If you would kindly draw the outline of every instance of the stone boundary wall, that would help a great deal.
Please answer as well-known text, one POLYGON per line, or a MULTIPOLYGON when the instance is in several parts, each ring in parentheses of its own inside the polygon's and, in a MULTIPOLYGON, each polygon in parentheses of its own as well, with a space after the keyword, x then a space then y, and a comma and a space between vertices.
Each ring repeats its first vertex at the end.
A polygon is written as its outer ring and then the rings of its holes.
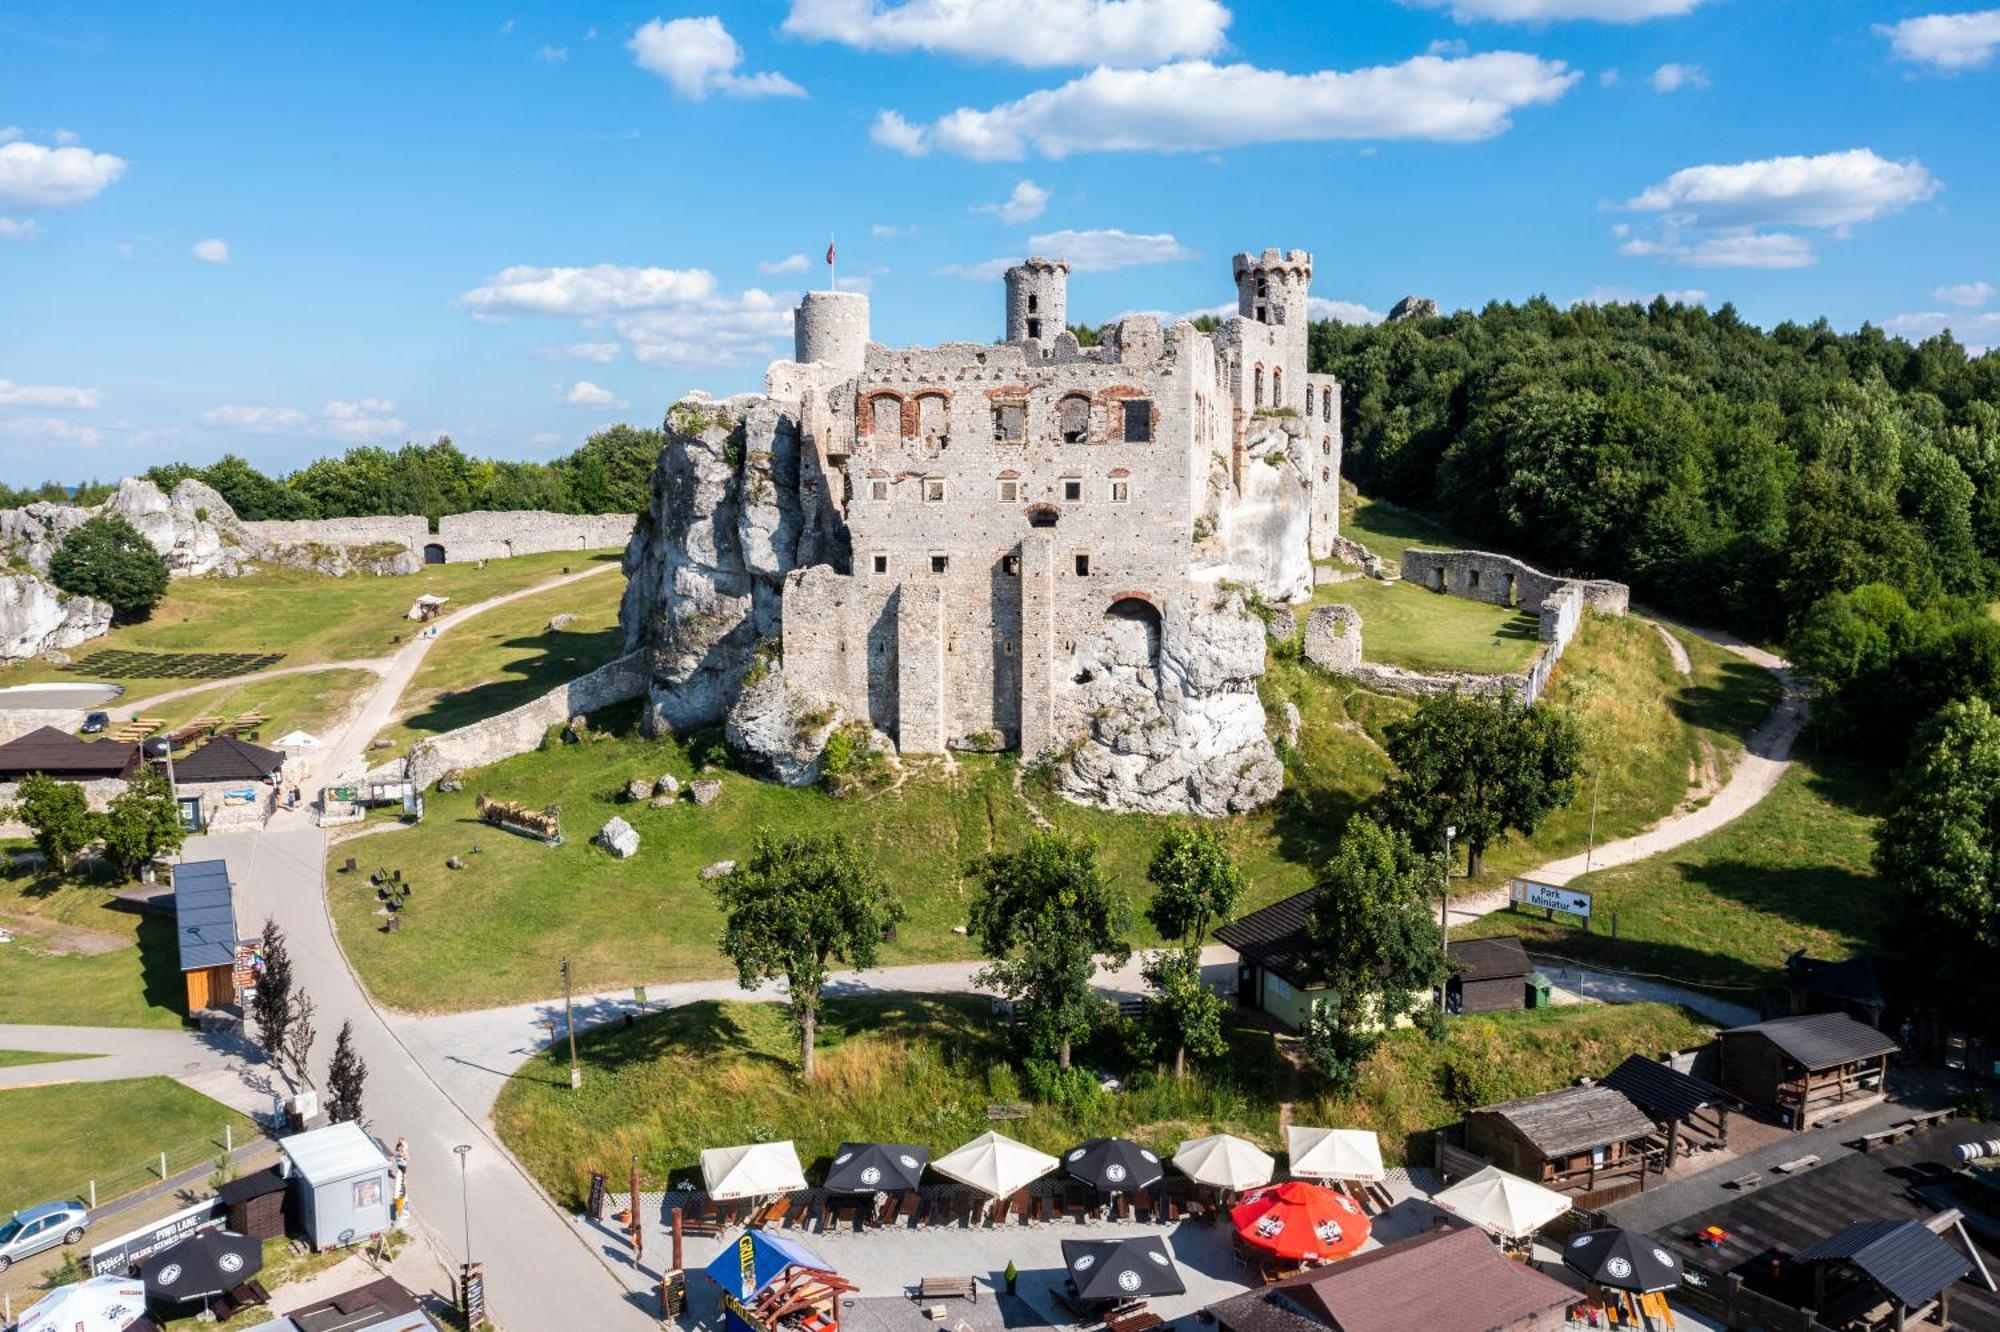
POLYGON ((1578 629, 1585 600, 1580 586, 1571 583, 1560 587, 1542 602, 1539 626, 1540 644, 1523 670, 1504 674, 1453 671, 1425 672, 1364 660, 1361 616, 1355 608, 1341 603, 1316 607, 1307 618, 1303 651, 1308 660, 1333 674, 1353 679, 1365 687, 1387 693, 1428 696, 1460 692, 1475 696, 1507 697, 1524 706, 1538 702, 1558 661, 1578 629))
POLYGON ((609 706, 644 696, 649 682, 649 668, 644 652, 625 655, 505 713, 417 742, 407 757, 368 772, 368 780, 406 780, 426 786, 450 771, 482 766, 538 749, 549 728, 609 706))
POLYGON ((246 521, 244 527, 268 544, 282 546, 322 545, 348 547, 394 544, 416 554, 428 538, 429 522, 420 515, 319 519, 246 521))
POLYGON ((1567 587, 1578 589, 1585 608, 1610 615, 1625 615, 1629 604, 1629 587, 1611 580, 1583 580, 1559 578, 1542 572, 1512 557, 1480 551, 1436 550, 1410 546, 1399 562, 1403 579, 1432 590, 1500 606, 1539 607, 1558 590, 1567 587))
POLYGON ((441 544, 447 564, 547 552, 623 548, 629 543, 637 522, 637 514, 570 514, 525 509, 521 511, 480 511, 442 516, 436 534, 423 537, 419 544, 441 544))
MULTIPOLYGON (((81 727, 89 712, 102 710, 115 713, 117 703, 116 699, 84 708, 56 709, 0 709, 0 744, 8 743, 44 726, 73 733, 81 727)), ((0 791, 8 790, 10 786, 0 786, 0 791)))
MULTIPOLYGON (((105 778, 74 784, 80 786, 84 791, 89 809, 95 812, 104 812, 112 800, 126 791, 129 782, 122 778, 105 778)), ((19 784, 15 782, 0 783, 0 810, 11 811, 16 808, 19 798, 19 784)), ((32 830, 18 820, 8 819, 0 822, 0 836, 15 837, 32 836, 32 830)))

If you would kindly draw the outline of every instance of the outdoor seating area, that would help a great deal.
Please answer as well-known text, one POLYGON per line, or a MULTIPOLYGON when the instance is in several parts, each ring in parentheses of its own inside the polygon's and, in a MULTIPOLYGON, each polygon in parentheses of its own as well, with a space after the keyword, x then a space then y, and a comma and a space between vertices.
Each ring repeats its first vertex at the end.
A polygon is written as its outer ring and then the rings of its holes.
POLYGON ((284 653, 156 653, 105 649, 70 662, 61 668, 67 672, 121 678, 174 679, 199 680, 229 678, 265 670, 283 660, 284 653))

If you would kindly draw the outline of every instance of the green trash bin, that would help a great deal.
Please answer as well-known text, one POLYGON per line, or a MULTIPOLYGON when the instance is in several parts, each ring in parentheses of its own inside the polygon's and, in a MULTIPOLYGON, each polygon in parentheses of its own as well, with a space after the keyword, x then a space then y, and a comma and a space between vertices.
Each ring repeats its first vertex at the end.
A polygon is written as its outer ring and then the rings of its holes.
POLYGON ((1552 984, 1548 977, 1537 969, 1526 978, 1526 1008, 1531 1009, 1544 1009, 1552 1006, 1551 990, 1552 984))

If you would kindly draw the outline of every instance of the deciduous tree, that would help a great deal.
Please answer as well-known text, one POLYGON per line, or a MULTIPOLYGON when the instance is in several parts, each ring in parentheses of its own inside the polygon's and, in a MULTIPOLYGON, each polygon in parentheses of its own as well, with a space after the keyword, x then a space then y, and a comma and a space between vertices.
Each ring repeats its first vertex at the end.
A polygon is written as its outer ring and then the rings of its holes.
POLYGON ((101 819, 88 808, 88 802, 82 787, 74 783, 62 782, 41 773, 30 773, 19 782, 19 800, 16 810, 19 820, 30 828, 37 848, 52 867, 59 871, 67 870, 77 855, 97 838, 101 829, 101 819))
POLYGON ((720 949, 736 966, 744 989, 781 976, 788 982, 793 1020, 799 1032, 801 1073, 809 1079, 816 1074, 815 1043, 822 987, 835 961, 858 970, 874 966, 886 927, 905 916, 873 861, 858 852, 841 833, 782 836, 762 832, 746 867, 716 881, 717 895, 726 920, 720 949))
POLYGON ((110 604, 119 620, 143 620, 166 594, 170 577, 163 558, 127 520, 113 513, 103 513, 86 520, 67 535, 50 560, 49 575, 57 587, 71 595, 91 597, 110 604))
POLYGON ((257 1042, 273 1067, 281 1067, 280 1060, 286 1049, 286 1040, 293 1017, 293 972, 284 933, 273 918, 267 918, 262 930, 259 948, 262 963, 250 1009, 257 1031, 257 1042))
POLYGON ((1887 813, 1877 828, 1876 868, 1904 902, 1911 943, 1939 964, 1946 977, 1991 992, 2000 958, 2000 717, 1984 699, 1949 703, 1918 732, 1910 761, 1896 783, 1887 813))
POLYGON ((178 849, 186 838, 173 794, 163 774, 146 767, 129 778, 127 789, 111 800, 102 819, 102 833, 106 851, 128 877, 135 876, 153 859, 178 849))
POLYGON ((1214 826, 1206 823, 1176 823, 1162 838, 1149 864, 1148 877, 1156 890, 1146 915, 1163 939, 1201 947, 1210 928, 1234 915, 1244 887, 1244 876, 1214 826))
POLYGON ((1163 1054, 1170 1051, 1175 1079, 1185 1077, 1187 1057, 1212 1058, 1225 1052, 1228 1044, 1223 1032, 1224 998, 1203 982, 1199 948, 1192 946, 1158 950, 1148 954, 1141 976, 1152 991, 1145 999, 1145 1025, 1154 1048, 1163 1054))

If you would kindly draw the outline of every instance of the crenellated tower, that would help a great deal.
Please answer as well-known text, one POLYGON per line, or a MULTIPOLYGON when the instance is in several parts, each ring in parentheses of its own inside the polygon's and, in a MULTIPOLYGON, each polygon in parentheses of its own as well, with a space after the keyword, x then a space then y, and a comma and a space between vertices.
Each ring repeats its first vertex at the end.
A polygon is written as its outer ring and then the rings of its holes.
POLYGON ((1039 340, 1046 348, 1066 327, 1068 261, 1031 256, 1022 263, 1010 267, 1005 274, 1006 316, 1006 343, 1039 340))

